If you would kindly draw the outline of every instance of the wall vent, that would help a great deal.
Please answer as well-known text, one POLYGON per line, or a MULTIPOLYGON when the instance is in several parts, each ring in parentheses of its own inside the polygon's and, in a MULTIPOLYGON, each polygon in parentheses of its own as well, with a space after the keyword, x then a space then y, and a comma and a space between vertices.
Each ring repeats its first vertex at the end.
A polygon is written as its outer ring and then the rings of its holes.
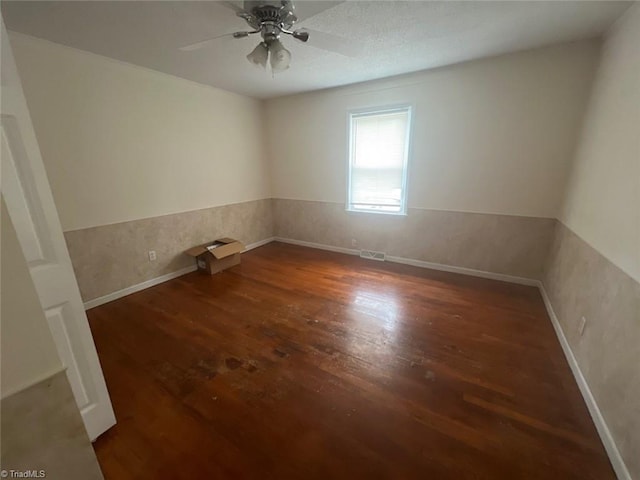
POLYGON ((360 253, 360 257, 366 259, 374 260, 379 261, 385 261, 385 254, 384 252, 380 252, 367 250, 361 250, 360 253))

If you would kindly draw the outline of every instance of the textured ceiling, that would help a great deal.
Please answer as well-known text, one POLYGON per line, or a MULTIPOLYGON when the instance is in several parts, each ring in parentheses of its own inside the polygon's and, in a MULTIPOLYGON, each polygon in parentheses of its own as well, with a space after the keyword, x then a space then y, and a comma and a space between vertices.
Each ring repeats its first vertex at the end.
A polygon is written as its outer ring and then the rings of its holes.
POLYGON ((297 11, 302 16, 313 15, 298 25, 348 38, 349 43, 362 45, 360 54, 353 58, 315 48, 313 35, 308 44, 302 44, 288 37, 283 40, 293 57, 291 68, 273 78, 247 62, 245 57, 259 41, 255 36, 241 39, 223 37, 207 47, 194 51, 180 51, 179 47, 217 35, 245 29, 246 25, 233 11, 219 2, 121 1, 22 2, 2 1, 2 12, 8 29, 254 97, 265 98, 364 81, 456 63, 463 61, 557 43, 600 36, 631 4, 627 2, 605 1, 515 1, 499 2, 353 1, 339 2, 297 1, 297 11))

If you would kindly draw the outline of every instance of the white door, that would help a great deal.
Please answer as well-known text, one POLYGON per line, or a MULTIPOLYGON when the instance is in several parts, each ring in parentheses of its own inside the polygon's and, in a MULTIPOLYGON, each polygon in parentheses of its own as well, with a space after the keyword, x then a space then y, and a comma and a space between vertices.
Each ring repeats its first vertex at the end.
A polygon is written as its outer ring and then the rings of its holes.
POLYGON ((33 281, 76 400, 91 441, 115 424, 115 418, 71 263, 26 103, 5 27, 2 19, 1 29, 1 189, 30 270, 33 281))

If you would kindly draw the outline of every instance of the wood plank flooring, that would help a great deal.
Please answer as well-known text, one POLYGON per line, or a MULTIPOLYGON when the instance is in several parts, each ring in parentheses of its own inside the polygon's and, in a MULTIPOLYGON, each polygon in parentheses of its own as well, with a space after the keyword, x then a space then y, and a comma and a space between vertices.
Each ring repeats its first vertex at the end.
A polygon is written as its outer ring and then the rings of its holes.
POLYGON ((242 264, 215 276, 193 273, 88 311, 89 318, 118 423, 93 444, 106 479, 309 479, 320 478, 379 479, 606 479, 615 477, 548 318, 536 288, 369 260, 275 242, 242 255, 242 264))

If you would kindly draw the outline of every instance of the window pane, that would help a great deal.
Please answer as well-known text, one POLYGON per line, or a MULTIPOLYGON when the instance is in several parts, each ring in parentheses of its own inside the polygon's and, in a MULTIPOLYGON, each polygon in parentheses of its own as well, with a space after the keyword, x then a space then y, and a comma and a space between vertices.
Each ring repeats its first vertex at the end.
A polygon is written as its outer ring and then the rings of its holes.
POLYGON ((350 208, 355 209, 399 212, 403 210, 404 197, 403 186, 406 151, 406 143, 409 115, 408 109, 358 115, 351 116, 351 152, 350 165, 351 171, 350 208))
POLYGON ((402 184, 402 168, 398 169, 353 168, 352 173, 353 184, 352 191, 352 199, 353 203, 389 203, 400 205, 402 184))
POLYGON ((354 152, 353 165, 373 168, 394 167, 401 167, 404 162, 404 149, 407 121, 407 112, 390 114, 374 115, 353 118, 354 142, 354 152))

